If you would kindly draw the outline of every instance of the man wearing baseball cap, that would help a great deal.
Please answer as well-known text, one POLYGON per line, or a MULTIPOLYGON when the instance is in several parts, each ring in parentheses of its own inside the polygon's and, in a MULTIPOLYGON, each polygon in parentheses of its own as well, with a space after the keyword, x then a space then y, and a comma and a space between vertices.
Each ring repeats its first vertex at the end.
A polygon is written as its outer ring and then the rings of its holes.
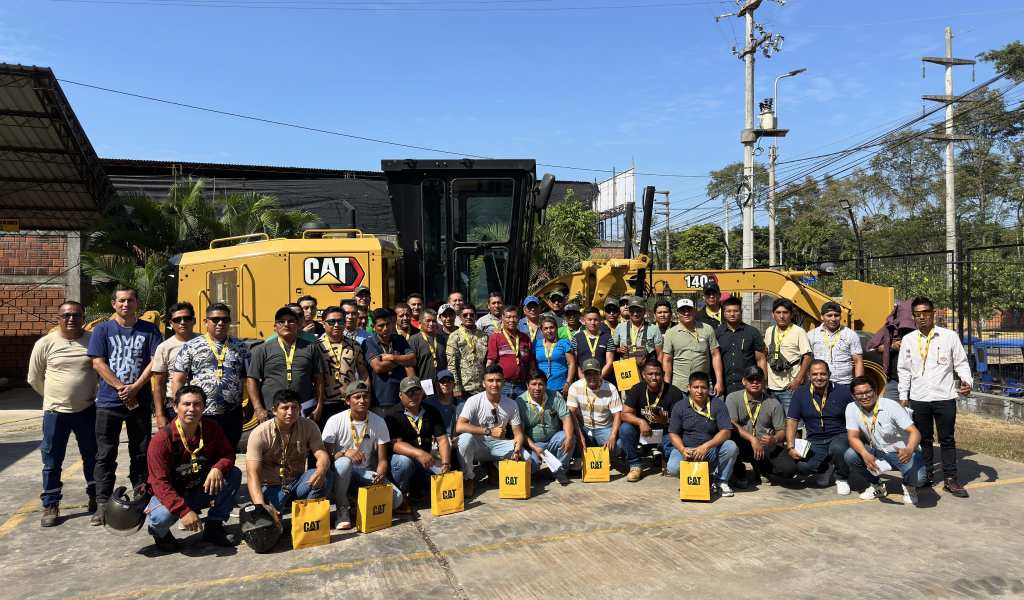
POLYGON ((358 306, 364 306, 369 312, 371 300, 371 291, 366 285, 362 285, 355 288, 353 295, 358 306))
POLYGON ((572 340, 574 336, 582 331, 581 312, 579 305, 575 303, 567 303, 564 309, 565 321, 565 328, 567 335, 567 339, 572 340))
POLYGON ((785 415, 781 403, 768 394, 765 383, 766 373, 758 366, 749 366, 742 375, 743 389, 730 393, 726 398, 725 402, 733 427, 731 439, 737 444, 739 454, 734 473, 737 480, 745 487, 751 483, 756 484, 763 477, 774 477, 778 479, 788 479, 793 477, 797 470, 796 463, 788 453, 786 447, 785 415), (742 477, 746 472, 744 461, 751 463, 754 477, 742 477))
POLYGON ((718 342, 713 328, 705 323, 698 323, 695 317, 695 309, 693 301, 687 298, 677 300, 677 310, 680 322, 669 330, 664 339, 662 363, 665 374, 665 379, 679 389, 687 389, 689 380, 689 375, 694 372, 708 373, 711 365, 715 377, 714 396, 722 396, 724 392, 722 365, 718 342))
POLYGON ((601 378, 601 367, 597 360, 591 358, 584 361, 581 366, 584 378, 573 383, 568 390, 566 405, 581 425, 581 446, 603 446, 607 448, 613 461, 618 454, 626 455, 625 445, 618 439, 623 407, 619 391, 616 386, 601 378))
POLYGON ((442 333, 447 336, 451 336, 458 328, 456 321, 458 316, 455 308, 451 304, 445 303, 440 306, 437 313, 438 319, 440 321, 442 333))
MULTIPOLYGON (((531 295, 524 298, 522 304, 524 316, 518 320, 518 331, 524 333, 528 337, 531 344, 535 341, 540 329, 540 316, 541 312, 540 303, 540 299, 536 296, 531 295)), ((500 326, 496 332, 500 331, 500 326)))
POLYGON ((712 280, 706 283, 703 287, 703 293, 705 304, 701 307, 696 316, 696 322, 703 323, 709 325, 713 330, 719 326, 722 322, 721 293, 718 283, 712 280))
POLYGON ((437 372, 435 380, 435 394, 425 400, 426 404, 438 410, 445 425, 446 431, 451 441, 455 439, 454 427, 457 416, 457 401, 454 395, 455 381, 454 374, 448 369, 442 369, 437 372))
MULTIPOLYGON (((401 410, 397 407, 386 415, 386 422, 392 441, 392 454, 390 464, 392 478, 408 500, 410 489, 419 497, 425 497, 431 474, 447 473, 452 467, 450 442, 442 415, 434 407, 423 403, 424 393, 420 379, 416 377, 406 377, 399 383, 401 410), (440 461, 435 460, 431 450, 436 441, 440 461)), ((412 512, 406 505, 399 513, 412 512)))
POLYGON ((606 331, 610 336, 613 335, 620 321, 620 310, 618 300, 610 296, 605 300, 604 307, 604 320, 602 324, 602 329, 606 331))
POLYGON ((635 358, 639 370, 648 358, 660 359, 662 354, 663 339, 660 331, 655 323, 649 323, 646 319, 646 306, 642 298, 632 296, 628 303, 628 320, 619 324, 613 337, 613 342, 622 358, 631 357, 635 358))

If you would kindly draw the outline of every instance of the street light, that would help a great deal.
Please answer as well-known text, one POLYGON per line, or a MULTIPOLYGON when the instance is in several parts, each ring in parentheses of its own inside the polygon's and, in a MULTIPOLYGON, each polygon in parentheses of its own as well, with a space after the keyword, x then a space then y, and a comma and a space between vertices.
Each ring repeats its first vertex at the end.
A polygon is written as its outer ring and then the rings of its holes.
MULTIPOLYGON (((777 145, 774 140, 769 149, 769 196, 768 200, 769 224, 769 266, 776 266, 780 258, 776 255, 775 238, 776 215, 775 210, 775 169, 777 158, 777 145)), ((774 82, 772 99, 775 127, 778 127, 778 113, 779 109, 778 94, 779 81, 784 78, 793 77, 805 72, 807 68, 800 68, 776 77, 774 82)))

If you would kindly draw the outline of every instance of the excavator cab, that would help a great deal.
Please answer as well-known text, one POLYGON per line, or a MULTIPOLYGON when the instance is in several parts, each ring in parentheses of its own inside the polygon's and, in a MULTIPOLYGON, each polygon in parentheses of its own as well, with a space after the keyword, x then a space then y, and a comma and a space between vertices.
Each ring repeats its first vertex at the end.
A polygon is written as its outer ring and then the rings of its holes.
POLYGON ((381 164, 386 177, 402 258, 399 287, 404 295, 418 290, 429 301, 445 300, 450 292, 461 291, 467 301, 479 307, 485 307, 489 291, 501 292, 506 300, 517 300, 526 295, 534 230, 549 199, 554 178, 548 175, 539 186, 536 179, 536 163, 532 160, 383 160, 381 164))

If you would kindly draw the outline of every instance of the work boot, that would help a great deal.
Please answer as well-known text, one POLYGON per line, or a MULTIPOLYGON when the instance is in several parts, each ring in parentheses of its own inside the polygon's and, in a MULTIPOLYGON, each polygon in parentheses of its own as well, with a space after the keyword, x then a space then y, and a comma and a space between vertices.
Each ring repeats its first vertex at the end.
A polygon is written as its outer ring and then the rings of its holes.
POLYGON ((564 467, 555 472, 554 476, 556 481, 562 486, 566 486, 570 483, 568 475, 564 467))
POLYGON ((162 536, 159 536, 154 533, 152 529, 149 529, 149 533, 153 536, 155 547, 160 551, 166 553, 177 552, 181 549, 179 543, 169 531, 162 536))
POLYGON ((401 505, 396 508, 394 512, 396 516, 403 517, 409 516, 413 514, 413 510, 411 504, 407 498, 403 500, 401 505))
POLYGON ((961 486, 955 477, 946 477, 944 481, 944 490, 948 492, 952 495, 959 498, 966 498, 970 496, 964 487, 961 486))
POLYGON ((499 470, 497 465, 494 461, 486 462, 486 468, 487 478, 488 482, 497 485, 500 480, 499 470))
POLYGON ((92 515, 90 519, 90 526, 103 526, 105 523, 105 502, 97 502, 96 509, 92 515))
POLYGON ((43 513, 41 519, 41 527, 52 527, 58 525, 60 521, 59 510, 59 505, 55 505, 51 506, 43 507, 43 513))
POLYGON ((464 498, 469 499, 475 495, 475 479, 470 478, 464 480, 464 498))
POLYGON ((97 501, 95 496, 90 495, 88 499, 87 512, 89 513, 93 513, 97 512, 97 501))
POLYGON ((626 478, 627 482, 637 482, 641 480, 643 476, 642 468, 638 466, 630 467, 626 478))
POLYGON ((229 536, 224 528, 223 523, 219 521, 205 521, 202 537, 203 541, 207 542, 214 545, 222 547, 235 547, 237 543, 232 536, 229 536))

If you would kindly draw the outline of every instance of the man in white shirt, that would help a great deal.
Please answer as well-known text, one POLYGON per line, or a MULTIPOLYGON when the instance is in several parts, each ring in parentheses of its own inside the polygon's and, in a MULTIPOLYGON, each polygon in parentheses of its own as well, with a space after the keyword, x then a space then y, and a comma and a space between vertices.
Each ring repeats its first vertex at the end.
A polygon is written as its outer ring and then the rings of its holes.
MULTIPOLYGON (((387 450, 390 443, 390 434, 384 418, 369 411, 370 399, 369 389, 365 382, 358 380, 347 385, 345 395, 350 408, 329 418, 324 427, 322 438, 333 460, 333 468, 336 474, 333 491, 335 503, 338 509, 336 528, 340 530, 352 529, 349 492, 357 490, 362 485, 379 484, 387 482, 390 463, 387 450)), ((397 508, 403 504, 403 495, 393 483, 393 507, 397 508)))
POLYGON ((863 359, 863 350, 859 338, 855 332, 841 324, 841 306, 835 302, 826 302, 821 309, 822 324, 808 332, 808 340, 815 359, 826 361, 830 365, 831 379, 834 383, 847 385, 856 377, 862 376, 864 372, 863 359))
POLYGON ((851 470, 859 473, 870 485, 859 497, 863 500, 886 497, 886 488, 879 478, 879 473, 885 470, 898 469, 903 479, 904 504, 917 505, 917 488, 925 483, 927 469, 921 454, 917 449, 921 436, 907 410, 891 399, 878 397, 871 382, 863 377, 855 377, 850 386, 855 401, 846 406, 846 424, 849 446, 844 457, 851 470), (879 465, 880 460, 889 465, 889 469, 879 465))
POLYGON ((792 322, 795 307, 791 301, 785 298, 777 298, 772 305, 772 314, 775 324, 767 328, 764 334, 764 339, 768 353, 767 362, 768 366, 767 381, 770 395, 779 400, 788 415, 792 396, 802 384, 806 383, 812 357, 811 349, 805 330, 792 322))
POLYGON ((944 478, 944 490, 957 497, 966 498, 969 493, 958 483, 955 436, 955 426, 957 407, 957 394, 967 395, 971 392, 973 381, 967 355, 957 333, 934 325, 934 303, 926 297, 917 297, 911 301, 913 316, 918 329, 903 336, 898 365, 900 402, 905 408, 908 404, 913 412, 913 420, 921 435, 922 452, 927 471, 927 485, 932 485, 933 443, 935 428, 937 424, 944 478), (959 386, 955 385, 953 377, 954 371, 960 380, 959 386))
POLYGON ((581 425, 581 447, 594 446, 603 446, 608 449, 613 463, 618 454, 626 455, 626 448, 622 441, 618 440, 623 406, 620 393, 616 386, 601 378, 601 367, 597 360, 591 358, 583 361, 581 368, 585 379, 575 381, 569 388, 566 400, 567 407, 581 425))
POLYGON ((504 375, 500 365, 494 363, 485 369, 483 379, 484 391, 470 397, 464 404, 455 426, 456 433, 460 434, 457 441, 458 452, 463 469, 465 498, 475 494, 475 479, 474 462, 492 462, 503 459, 526 460, 530 455, 524 450, 525 438, 518 406, 514 399, 503 395, 504 375), (510 429, 514 439, 506 439, 506 434, 510 429))

